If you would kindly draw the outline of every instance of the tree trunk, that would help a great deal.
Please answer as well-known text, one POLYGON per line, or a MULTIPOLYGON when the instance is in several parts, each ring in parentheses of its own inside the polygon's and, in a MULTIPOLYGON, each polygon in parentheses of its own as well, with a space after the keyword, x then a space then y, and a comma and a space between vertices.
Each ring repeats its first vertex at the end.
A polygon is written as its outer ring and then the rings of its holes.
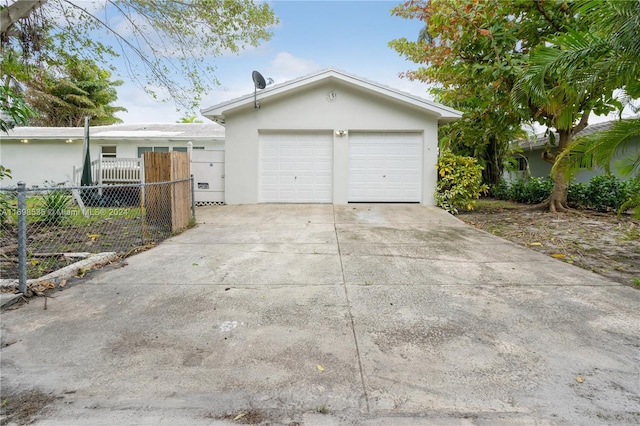
MULTIPOLYGON (((569 183, 562 167, 557 167, 553 176, 554 182, 552 193, 540 206, 552 212, 563 212, 568 210, 567 200, 569 183)), ((555 156, 544 157, 549 162, 555 165, 557 156, 569 146, 572 138, 572 132, 569 130, 559 131, 559 140, 557 152, 555 156)), ((565 159, 560 161, 567 161, 565 159)))
POLYGON ((501 154, 503 150, 498 146, 498 142, 493 136, 482 154, 484 166, 482 173, 483 178, 483 182, 491 186, 498 184, 502 177, 503 170, 502 169, 502 165, 503 159, 501 154))

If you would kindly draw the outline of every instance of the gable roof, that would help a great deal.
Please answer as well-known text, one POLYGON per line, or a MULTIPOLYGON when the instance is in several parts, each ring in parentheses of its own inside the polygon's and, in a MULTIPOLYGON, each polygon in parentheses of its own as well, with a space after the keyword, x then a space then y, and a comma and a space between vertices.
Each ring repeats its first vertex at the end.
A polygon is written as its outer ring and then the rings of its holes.
MULTIPOLYGON (((140 123, 136 124, 119 124, 104 126, 90 126, 90 138, 100 140, 170 140, 183 141, 222 140, 225 135, 225 128, 215 123, 140 123)), ((40 140, 51 140, 84 139, 84 127, 14 127, 6 135, 2 135, 2 139, 9 140, 25 139, 40 140)))
MULTIPOLYGON (((461 112, 446 106, 390 87, 385 85, 332 68, 314 73, 267 88, 258 92, 261 99, 295 93, 302 88, 307 87, 328 80, 337 80, 358 88, 369 91, 423 110, 438 117, 438 123, 444 123, 452 121, 461 117, 461 112)), ((201 110, 201 114, 214 121, 224 125, 226 113, 231 110, 253 104, 254 100, 254 92, 241 97, 230 100, 201 110)))
MULTIPOLYGON (((544 136, 545 133, 535 135, 531 136, 526 139, 519 139, 518 143, 521 148, 532 150, 540 148, 549 145, 550 141, 550 135, 544 136)), ((599 131, 609 130, 612 124, 620 120, 612 120, 610 121, 602 122, 589 125, 574 135, 574 138, 586 136, 599 131)), ((554 132, 556 141, 559 141, 559 133, 554 132)))

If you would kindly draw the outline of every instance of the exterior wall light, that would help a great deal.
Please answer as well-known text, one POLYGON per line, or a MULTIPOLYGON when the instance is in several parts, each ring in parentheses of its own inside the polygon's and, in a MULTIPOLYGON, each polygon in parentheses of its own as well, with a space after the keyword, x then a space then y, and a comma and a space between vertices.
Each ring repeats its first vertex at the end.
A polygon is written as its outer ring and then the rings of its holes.
POLYGON ((345 136, 349 133, 348 132, 347 130, 336 130, 335 133, 335 135, 340 137, 345 136))
POLYGON ((24 144, 27 144, 29 142, 28 139, 21 139, 20 142, 24 144))
POLYGON ((68 139, 64 142, 68 144, 69 144, 73 143, 73 139, 68 139))

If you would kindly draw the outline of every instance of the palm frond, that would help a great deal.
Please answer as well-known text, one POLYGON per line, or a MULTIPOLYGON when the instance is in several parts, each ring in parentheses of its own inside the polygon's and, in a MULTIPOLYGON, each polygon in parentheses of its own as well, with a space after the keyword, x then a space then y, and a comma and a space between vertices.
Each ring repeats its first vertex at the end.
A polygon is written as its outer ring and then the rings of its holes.
MULTIPOLYGON (((571 176, 581 169, 599 166, 609 172, 612 159, 619 153, 624 154, 635 138, 640 138, 640 117, 635 119, 621 120, 614 123, 609 130, 595 133, 575 139, 572 143, 564 152, 560 153, 553 169, 560 168, 571 176)), ((640 158, 634 158, 624 163, 627 165, 617 171, 625 175, 631 175, 640 173, 640 158)))

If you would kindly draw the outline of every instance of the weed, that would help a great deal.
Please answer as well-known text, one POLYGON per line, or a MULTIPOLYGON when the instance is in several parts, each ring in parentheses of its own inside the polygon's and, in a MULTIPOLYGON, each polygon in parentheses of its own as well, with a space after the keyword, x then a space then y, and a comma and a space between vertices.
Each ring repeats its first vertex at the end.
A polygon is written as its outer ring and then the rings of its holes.
POLYGON ((323 414, 328 414, 328 410, 325 404, 321 406, 316 408, 316 412, 323 414))
POLYGON ((633 278, 632 281, 634 285, 640 287, 640 278, 633 278))
POLYGON ((53 189, 42 196, 43 205, 42 206, 43 209, 41 218, 49 224, 54 225, 58 225, 62 223, 65 218, 69 216, 69 211, 68 209, 71 203, 70 197, 65 191, 53 189))

